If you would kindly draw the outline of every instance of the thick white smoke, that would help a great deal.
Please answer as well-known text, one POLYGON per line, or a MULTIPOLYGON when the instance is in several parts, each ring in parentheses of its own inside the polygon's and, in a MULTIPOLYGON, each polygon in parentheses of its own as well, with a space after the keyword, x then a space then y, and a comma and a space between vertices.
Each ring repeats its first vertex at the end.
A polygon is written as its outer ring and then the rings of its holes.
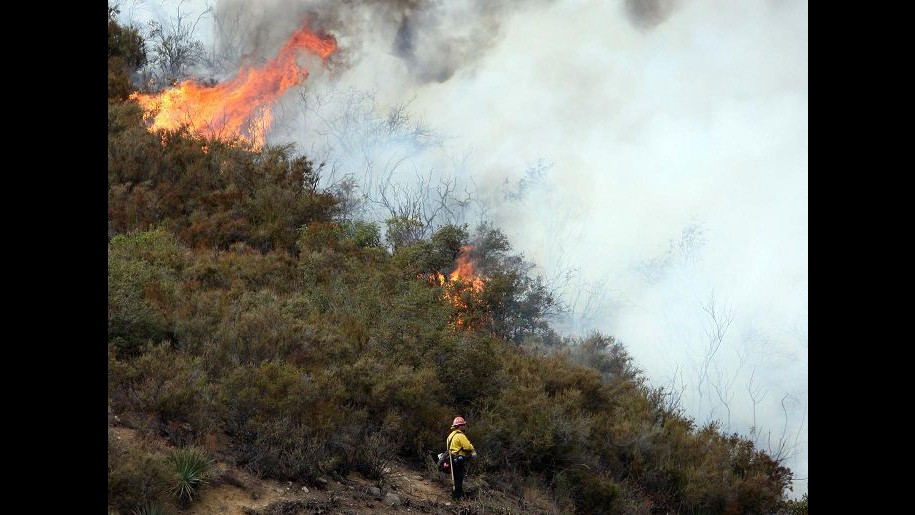
MULTIPOLYGON (((278 108, 273 143, 294 142, 304 152, 327 162, 328 182, 351 176, 362 193, 375 197, 384 189, 401 199, 418 197, 417 181, 457 193, 469 190, 478 202, 455 215, 471 219, 479 208, 505 232, 516 249, 564 287, 564 298, 575 310, 556 323, 564 332, 583 334, 594 328, 621 340, 653 383, 677 393, 685 410, 700 423, 717 419, 724 429, 752 436, 760 446, 784 457, 796 475, 794 497, 807 493, 808 377, 808 253, 807 0, 696 1, 692 0, 532 1, 494 10, 485 1, 222 1, 213 12, 222 12, 223 40, 208 43, 228 58, 268 57, 306 14, 339 39, 340 55, 329 69, 313 69, 307 84, 287 96, 278 108), (401 118, 388 116, 395 106, 406 106, 401 118)), ((365 205, 365 212, 384 217, 383 205, 365 205)))

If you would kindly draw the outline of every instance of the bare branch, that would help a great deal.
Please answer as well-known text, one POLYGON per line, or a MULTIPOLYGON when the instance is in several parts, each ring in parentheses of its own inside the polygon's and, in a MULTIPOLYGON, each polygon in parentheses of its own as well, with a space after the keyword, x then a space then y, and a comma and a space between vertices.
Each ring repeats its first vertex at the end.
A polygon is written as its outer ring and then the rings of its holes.
POLYGON ((205 61, 206 56, 203 45, 199 40, 195 39, 199 22, 212 13, 211 6, 199 13, 192 20, 184 8, 188 0, 179 0, 175 6, 175 15, 164 21, 153 20, 149 22, 149 31, 147 35, 147 42, 151 47, 150 65, 159 72, 149 79, 160 87, 170 84, 182 79, 186 78, 190 67, 194 65, 205 61))
POLYGON ((701 363, 697 372, 697 388, 700 398, 700 407, 704 394, 705 385, 708 381, 710 367, 725 338, 727 331, 734 319, 734 315, 726 309, 720 313, 716 307, 714 294, 712 294, 707 304, 701 308, 708 316, 708 324, 705 330, 706 342, 706 349, 701 363))
POLYGON ((754 389, 753 384, 755 377, 756 366, 754 366, 749 382, 747 385, 747 390, 752 402, 752 427, 757 428, 756 411, 757 407, 762 401, 765 398, 766 394, 762 389, 754 389))

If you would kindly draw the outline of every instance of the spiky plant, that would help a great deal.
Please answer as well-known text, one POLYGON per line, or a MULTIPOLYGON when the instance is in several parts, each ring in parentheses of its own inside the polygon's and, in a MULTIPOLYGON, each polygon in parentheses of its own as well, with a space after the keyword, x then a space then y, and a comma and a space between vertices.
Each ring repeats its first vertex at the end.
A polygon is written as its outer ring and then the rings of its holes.
POLYGON ((131 511, 131 515, 170 515, 170 512, 166 508, 159 504, 154 502, 150 502, 142 505, 135 508, 131 511))
POLYGON ((209 472, 213 462, 202 449, 192 446, 177 449, 169 453, 168 460, 174 467, 177 474, 175 484, 172 490, 177 499, 181 502, 189 503, 195 499, 201 485, 206 483, 209 472))

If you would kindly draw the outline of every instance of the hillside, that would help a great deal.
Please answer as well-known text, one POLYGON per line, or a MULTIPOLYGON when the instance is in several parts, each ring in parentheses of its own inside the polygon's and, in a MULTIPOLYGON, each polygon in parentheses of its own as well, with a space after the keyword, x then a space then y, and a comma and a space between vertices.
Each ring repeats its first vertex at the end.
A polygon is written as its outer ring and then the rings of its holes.
POLYGON ((785 500, 794 478, 782 455, 771 455, 746 436, 723 431, 717 420, 701 425, 684 414, 675 394, 649 385, 623 344, 611 335, 562 336, 550 326, 551 316, 562 309, 545 283, 497 226, 441 217, 422 218, 406 212, 381 221, 360 218, 345 190, 318 187, 325 168, 290 146, 253 145, 250 141, 201 134, 189 125, 160 129, 150 127, 148 113, 137 101, 129 74, 145 62, 138 30, 119 26, 109 12, 107 405, 108 409, 108 510, 110 514, 191 513, 665 513, 806 514, 806 506, 785 500), (456 414, 469 420, 468 434, 481 455, 472 465, 467 500, 449 504, 447 478, 433 469, 428 452, 439 449, 456 414))

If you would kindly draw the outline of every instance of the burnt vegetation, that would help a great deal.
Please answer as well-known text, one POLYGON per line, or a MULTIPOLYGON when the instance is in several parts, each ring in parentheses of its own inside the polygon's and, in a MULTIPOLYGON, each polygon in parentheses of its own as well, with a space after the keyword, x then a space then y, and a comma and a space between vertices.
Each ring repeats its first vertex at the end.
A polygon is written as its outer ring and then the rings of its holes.
MULTIPOLYGON (((554 298, 497 228, 442 225, 425 238, 387 242, 378 224, 347 218, 338 198, 317 188, 321 167, 285 146, 252 151, 232 142, 203 139, 186 130, 149 132, 139 107, 128 99, 132 75, 146 60, 138 29, 117 24, 109 7, 108 204, 108 405, 117 422, 148 435, 166 438, 177 450, 170 454, 109 439, 108 502, 110 513, 139 513, 151 505, 185 509, 206 485, 209 460, 229 462, 261 477, 316 483, 353 472, 381 479, 385 462, 396 459, 424 470, 430 449, 440 449, 449 420, 457 413, 473 421, 472 440, 481 453, 475 470, 491 487, 521 499, 533 484, 565 513, 806 513, 806 502, 787 501, 794 473, 740 434, 724 434, 715 423, 701 427, 670 403, 665 391, 649 387, 622 344, 607 334, 563 338, 550 328, 547 317, 557 308, 554 298), (444 300, 441 286, 417 277, 451 271, 461 247, 474 242, 477 261, 488 281, 481 295, 469 296, 459 308, 444 300), (470 322, 459 329, 452 323, 457 315, 470 322)), ((397 235, 397 221, 392 219, 387 235, 397 235)))

